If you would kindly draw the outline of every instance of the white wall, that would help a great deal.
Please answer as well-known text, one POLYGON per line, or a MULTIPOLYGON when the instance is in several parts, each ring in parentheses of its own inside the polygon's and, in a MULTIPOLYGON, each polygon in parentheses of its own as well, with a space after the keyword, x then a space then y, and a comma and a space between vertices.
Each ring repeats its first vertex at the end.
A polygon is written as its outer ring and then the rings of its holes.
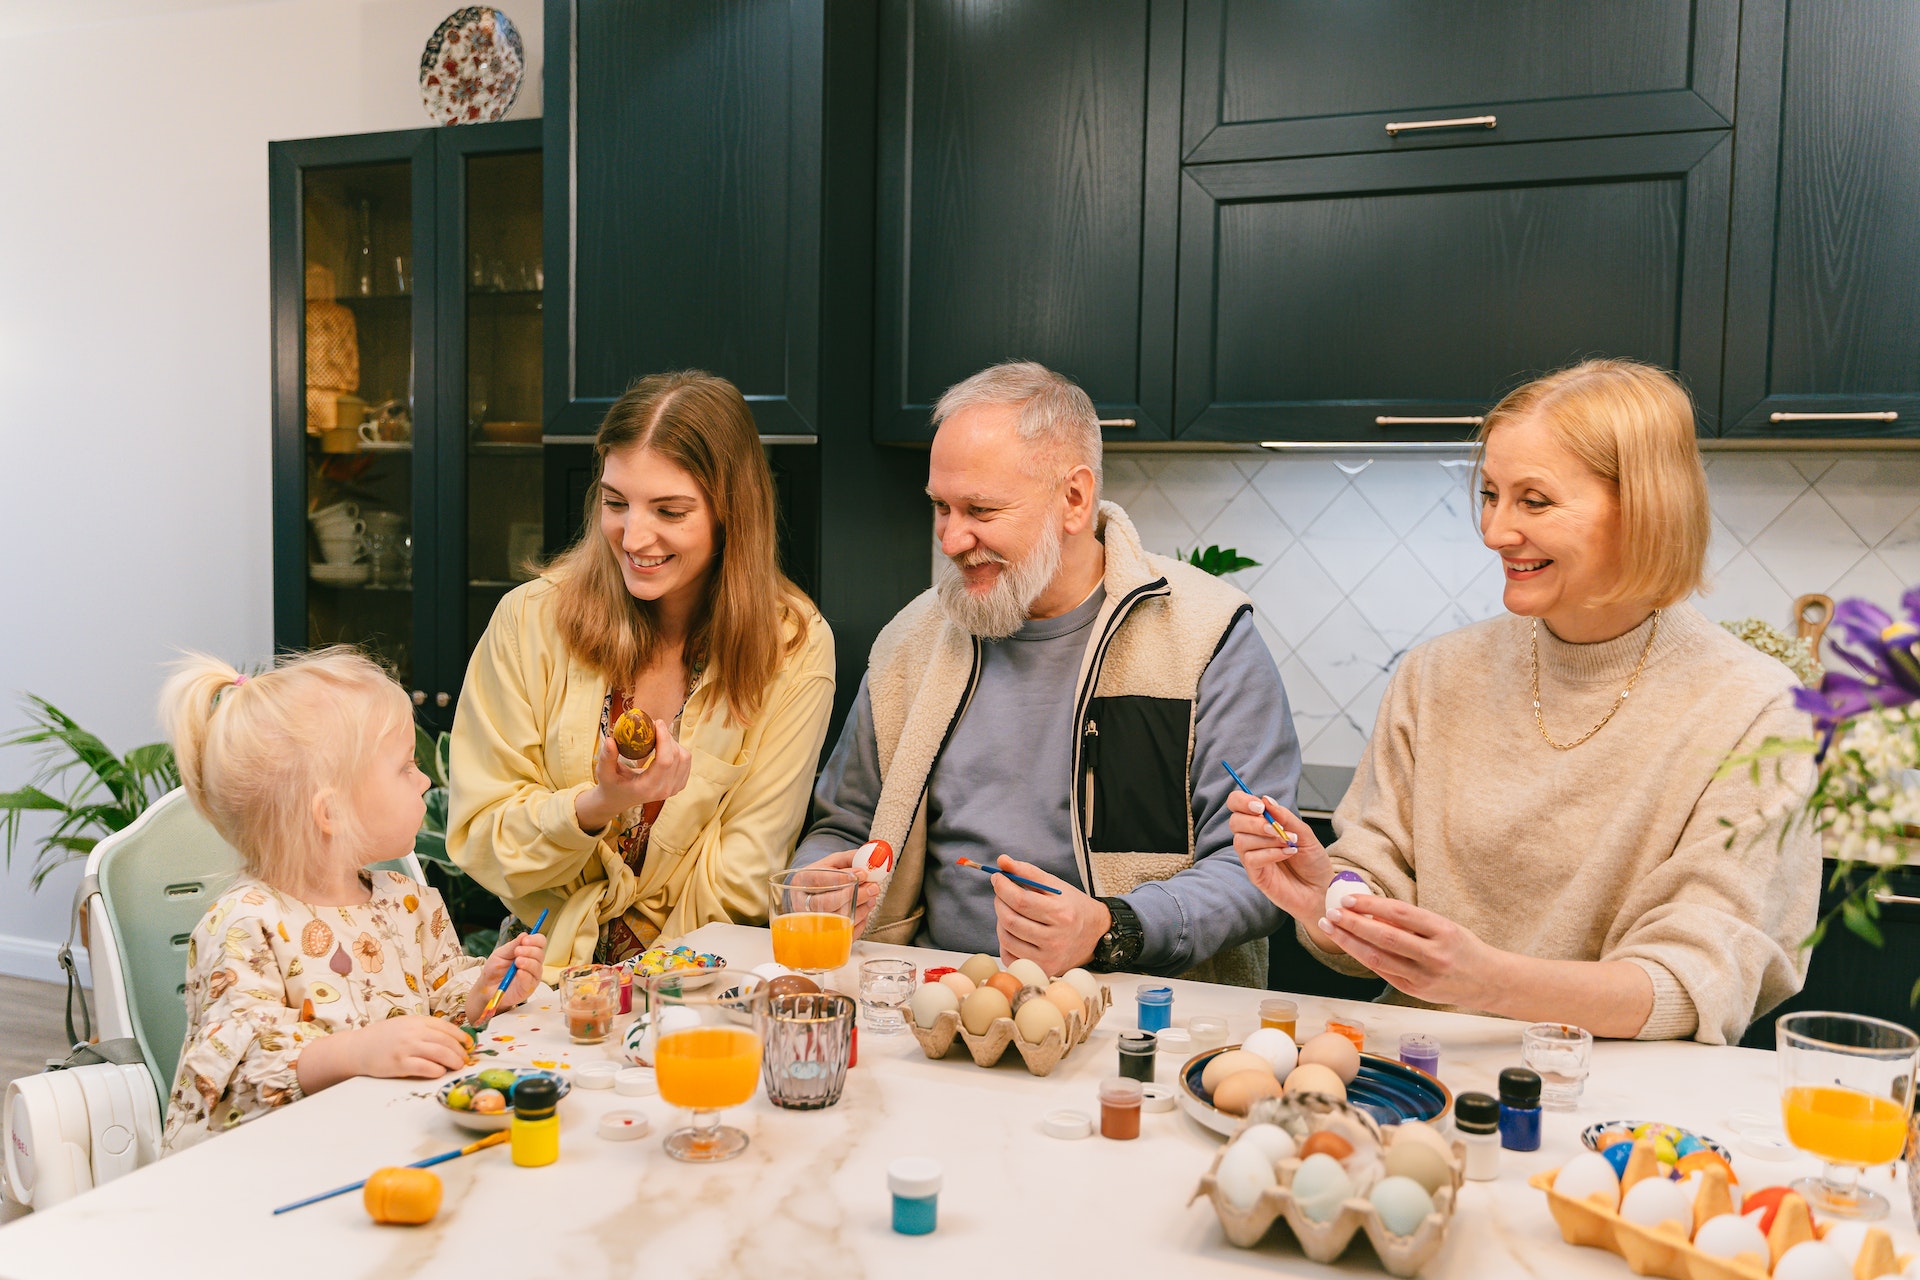
MULTIPOLYGON (((0 157, 0 580, 0 732, 15 725, 18 692, 43 694, 119 750, 154 738, 158 670, 177 646, 202 647, 239 662, 258 662, 271 654, 268 141, 428 126, 415 83, 421 47, 454 0, 302 0, 218 4, 199 0, 0 0, 0 117, 11 122, 0 157)), ((77 868, 30 894, 23 849, 0 879, 0 972, 51 978, 77 868)), ((501 0, 526 43, 530 74, 511 115, 539 116, 542 16, 540 0, 501 0)), ((0 753, 0 790, 23 782, 32 761, 20 750, 0 753)))

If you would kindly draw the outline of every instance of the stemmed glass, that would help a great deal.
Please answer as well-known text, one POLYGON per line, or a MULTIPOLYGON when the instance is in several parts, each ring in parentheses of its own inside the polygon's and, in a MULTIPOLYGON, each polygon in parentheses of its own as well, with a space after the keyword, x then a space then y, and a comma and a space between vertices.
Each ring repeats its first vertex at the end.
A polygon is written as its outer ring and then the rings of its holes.
POLYGON ((647 982, 648 1007, 658 1026, 673 1026, 659 1033, 654 1059, 657 1087, 664 1102, 693 1111, 692 1124, 668 1135, 663 1146, 670 1156, 686 1162, 715 1162, 732 1158, 747 1148, 749 1137, 740 1130, 718 1124, 719 1110, 744 1104, 752 1097, 760 1075, 767 994, 754 974, 719 967, 696 972, 671 972, 655 976, 647 982), (696 1017, 664 1020, 663 1011, 678 1007, 696 1017))
POLYGON ((1886 1198, 1858 1183, 1864 1168, 1896 1161, 1905 1147, 1920 1038, 1907 1028, 1877 1019, 1835 1012, 1801 1012, 1780 1017, 1776 1030, 1785 1129, 1794 1146, 1827 1162, 1822 1177, 1798 1180, 1793 1186, 1815 1210, 1832 1216, 1869 1220, 1883 1218, 1890 1208, 1886 1198))
POLYGON ((849 961, 853 939, 853 920, 858 874, 849 869, 805 867, 778 872, 771 877, 770 930, 775 961, 784 967, 814 976, 816 981, 849 961))

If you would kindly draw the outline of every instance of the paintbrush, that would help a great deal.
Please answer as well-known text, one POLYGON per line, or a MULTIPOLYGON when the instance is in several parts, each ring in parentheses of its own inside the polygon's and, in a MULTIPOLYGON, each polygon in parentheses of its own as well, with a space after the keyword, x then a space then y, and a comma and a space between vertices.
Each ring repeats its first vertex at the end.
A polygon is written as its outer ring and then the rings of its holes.
POLYGON ((1012 881, 1033 890, 1058 895, 1062 891, 1058 888, 1049 886, 999 868, 980 864, 964 857, 957 860, 959 866, 979 870, 989 874, 1005 876, 1012 881))
MULTIPOLYGON (((503 1129, 460 1148, 415 1162, 405 1167, 424 1168, 449 1161, 482 1149, 507 1142, 511 1135, 509 1130, 503 1129)), ((363 1179, 272 1210, 274 1215, 278 1215, 363 1188, 369 1179, 363 1179)))
POLYGON ((1241 790, 1260 801, 1262 809, 1262 815, 1277 836, 1290 845, 1297 846, 1297 836, 1281 827, 1275 820, 1266 806, 1265 800, 1248 786, 1230 764, 1223 760, 1222 765, 1235 783, 1241 790))
MULTIPOLYGON (((517 973, 517 966, 511 963, 495 991, 489 999, 482 1016, 475 1025, 476 1029, 485 1027, 493 1015, 501 997, 508 989, 517 973)), ((551 909, 543 909, 535 925, 529 932, 536 934, 540 933, 551 909)))

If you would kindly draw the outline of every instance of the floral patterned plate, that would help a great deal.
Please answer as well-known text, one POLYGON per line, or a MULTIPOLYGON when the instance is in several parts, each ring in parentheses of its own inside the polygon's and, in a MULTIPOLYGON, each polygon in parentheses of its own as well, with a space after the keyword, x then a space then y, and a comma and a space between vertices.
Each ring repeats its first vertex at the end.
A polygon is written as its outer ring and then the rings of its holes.
POLYGON ((515 101, 526 72, 522 39, 508 15, 494 7, 474 6, 457 10, 441 23, 427 42, 420 61, 419 82, 426 111, 437 124, 447 125, 492 122, 503 118, 515 101))
POLYGON ((570 1080, 560 1072, 539 1068, 518 1068, 493 1068, 467 1074, 449 1081, 438 1088, 434 1096, 439 1106, 457 1124, 477 1132, 494 1132, 507 1128, 511 1121, 511 1088, 505 1089, 506 1108, 497 1112, 480 1112, 451 1105, 449 1095, 458 1087, 472 1093, 488 1086, 479 1078, 495 1071, 512 1071, 515 1085, 526 1079, 541 1076, 553 1079, 558 1087, 558 1096, 563 1099, 570 1090, 570 1080))

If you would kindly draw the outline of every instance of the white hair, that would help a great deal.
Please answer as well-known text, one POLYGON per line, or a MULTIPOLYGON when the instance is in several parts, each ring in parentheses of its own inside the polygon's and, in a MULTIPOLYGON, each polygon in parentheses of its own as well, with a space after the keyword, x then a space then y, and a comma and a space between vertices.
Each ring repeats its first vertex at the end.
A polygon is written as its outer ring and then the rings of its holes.
POLYGON ((1031 471, 1044 463, 1063 459, 1068 467, 1084 464, 1093 472, 1095 500, 1100 498, 1102 483, 1102 443, 1097 413, 1089 396, 1071 380, 1033 361, 1008 361, 987 367, 945 390, 932 414, 935 429, 956 412, 978 406, 1005 405, 1020 406, 1016 436, 1029 447, 1026 460, 1031 471))

